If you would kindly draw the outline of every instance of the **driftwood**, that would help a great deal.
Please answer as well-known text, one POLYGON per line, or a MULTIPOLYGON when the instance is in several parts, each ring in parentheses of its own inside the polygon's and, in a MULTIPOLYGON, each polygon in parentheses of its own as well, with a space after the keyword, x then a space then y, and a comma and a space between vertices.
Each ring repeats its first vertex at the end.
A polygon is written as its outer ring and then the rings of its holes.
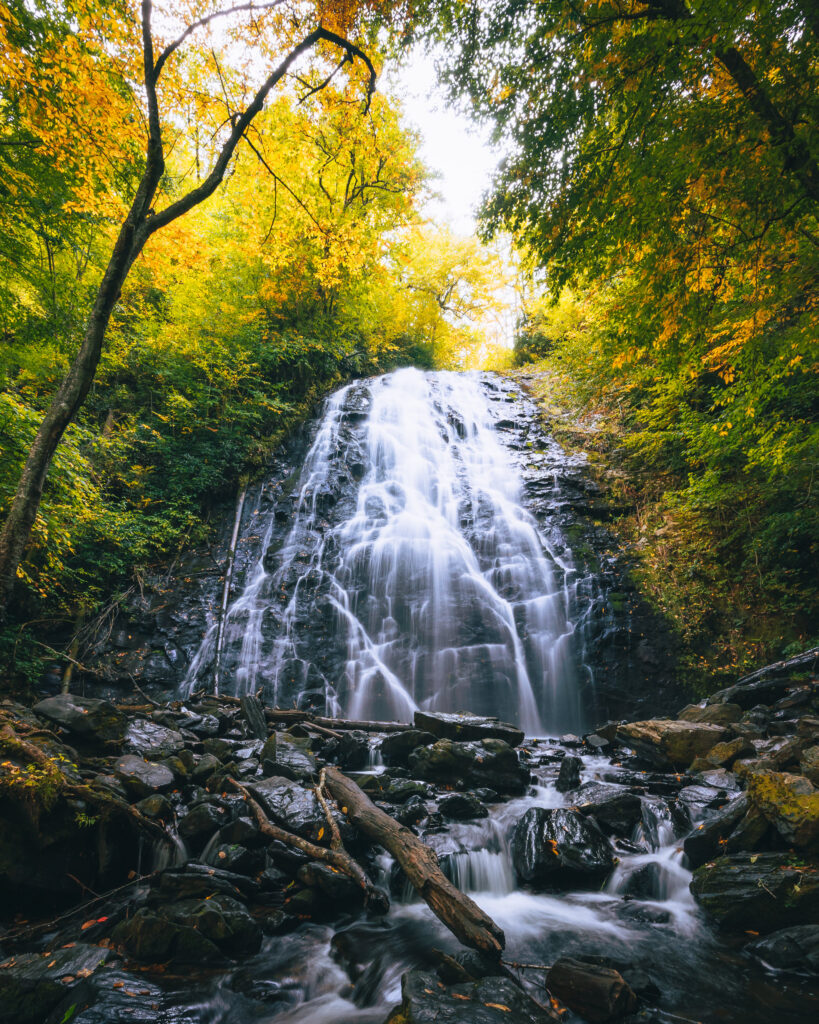
POLYGON ((596 1024, 610 1021, 634 1012, 637 1007, 637 1000, 633 991, 616 970, 567 957, 559 959, 547 973, 546 985, 551 995, 587 1021, 596 1024))
POLYGON ((770 677, 776 677, 800 669, 814 671, 819 664, 819 647, 815 647, 791 658, 767 665, 739 679, 735 685, 742 686, 770 677))
MULTIPOLYGON (((329 849, 315 844, 270 822, 262 807, 245 787, 234 779, 229 778, 231 785, 242 794, 262 833, 272 839, 279 841, 306 854, 313 859, 327 864, 351 878, 364 891, 366 904, 380 912, 386 912, 389 908, 389 901, 387 895, 375 886, 358 863, 344 850, 339 837, 337 847, 329 849)), ((335 835, 331 829, 334 845, 336 841, 335 835)))
POLYGON ((402 868, 415 889, 436 915, 463 944, 498 958, 505 943, 503 931, 474 902, 447 879, 441 870, 436 854, 412 832, 375 806, 356 784, 335 768, 327 767, 325 776, 326 787, 350 822, 390 852, 402 868))

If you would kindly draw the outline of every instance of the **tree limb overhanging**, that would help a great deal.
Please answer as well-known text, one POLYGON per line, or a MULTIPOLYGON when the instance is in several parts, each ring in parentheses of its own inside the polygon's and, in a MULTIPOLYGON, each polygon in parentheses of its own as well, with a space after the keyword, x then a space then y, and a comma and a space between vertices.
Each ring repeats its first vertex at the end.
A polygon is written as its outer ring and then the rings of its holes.
POLYGON ((245 11, 257 11, 274 7, 282 0, 263 5, 244 4, 216 12, 192 24, 155 59, 151 21, 153 6, 151 0, 142 0, 142 38, 144 78, 148 117, 148 133, 144 170, 127 215, 123 222, 95 298, 78 353, 53 398, 28 453, 11 507, 0 533, 0 619, 4 618, 40 503, 50 465, 65 431, 87 398, 97 370, 109 321, 131 268, 150 237, 210 197, 223 180, 238 145, 252 121, 263 109, 266 99, 300 57, 323 42, 342 49, 347 61, 361 60, 368 72, 365 106, 367 111, 376 85, 376 71, 369 57, 357 45, 320 25, 303 38, 267 77, 245 110, 229 118, 230 131, 207 177, 189 192, 157 213, 152 206, 166 165, 157 91, 158 82, 168 59, 193 32, 218 17, 245 11))

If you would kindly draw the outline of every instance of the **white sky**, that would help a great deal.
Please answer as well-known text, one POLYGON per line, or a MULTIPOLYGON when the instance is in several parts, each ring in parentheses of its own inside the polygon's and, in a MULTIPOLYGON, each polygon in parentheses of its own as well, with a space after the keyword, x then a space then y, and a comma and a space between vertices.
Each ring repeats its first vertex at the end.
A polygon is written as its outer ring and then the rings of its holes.
POLYGON ((447 105, 443 91, 437 83, 433 60, 417 51, 405 67, 386 69, 379 87, 402 101, 406 119, 422 135, 421 156, 427 166, 441 175, 434 186, 441 198, 428 204, 427 213, 437 221, 445 220, 460 234, 472 234, 475 229, 475 213, 484 192, 488 190, 492 174, 500 158, 500 153, 490 146, 487 132, 447 105))

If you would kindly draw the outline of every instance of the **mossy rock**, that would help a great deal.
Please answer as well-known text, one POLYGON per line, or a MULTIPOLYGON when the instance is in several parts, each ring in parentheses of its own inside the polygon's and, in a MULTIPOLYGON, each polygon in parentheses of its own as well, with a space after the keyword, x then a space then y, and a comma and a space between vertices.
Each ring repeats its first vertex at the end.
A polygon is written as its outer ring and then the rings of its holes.
POLYGON ((747 791, 752 805, 757 807, 787 843, 799 849, 814 853, 819 852, 819 792, 808 779, 800 775, 767 771, 761 771, 749 776, 747 791))

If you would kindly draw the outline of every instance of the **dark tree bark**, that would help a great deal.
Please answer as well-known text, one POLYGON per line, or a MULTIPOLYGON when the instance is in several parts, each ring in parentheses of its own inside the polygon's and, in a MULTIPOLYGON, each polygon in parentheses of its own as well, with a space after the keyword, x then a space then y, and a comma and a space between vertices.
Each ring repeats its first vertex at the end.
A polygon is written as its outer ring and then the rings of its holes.
POLYGON ((326 787, 350 822, 391 853, 402 868, 413 886, 437 916, 463 944, 499 958, 505 943, 504 932, 472 900, 449 881, 441 870, 435 852, 427 846, 412 832, 375 806, 356 784, 335 768, 326 768, 326 787))
POLYGON ((193 31, 220 16, 254 7, 248 4, 215 13, 193 24, 155 59, 151 29, 152 0, 142 0, 142 29, 145 89, 148 103, 149 134, 143 175, 104 272, 78 353, 52 401, 27 456, 13 502, 0 533, 0 617, 5 617, 17 574, 37 514, 50 465, 62 437, 86 399, 95 376, 110 318, 127 276, 151 235, 179 218, 211 196, 222 181, 234 153, 247 128, 263 108, 266 98, 300 56, 324 40, 342 49, 344 61, 363 60, 369 72, 367 104, 374 89, 376 75, 371 61, 356 45, 320 26, 298 43, 267 78, 245 110, 230 117, 231 131, 208 176, 194 189, 156 214, 152 207, 165 166, 164 151, 157 96, 157 84, 167 59, 193 31))

